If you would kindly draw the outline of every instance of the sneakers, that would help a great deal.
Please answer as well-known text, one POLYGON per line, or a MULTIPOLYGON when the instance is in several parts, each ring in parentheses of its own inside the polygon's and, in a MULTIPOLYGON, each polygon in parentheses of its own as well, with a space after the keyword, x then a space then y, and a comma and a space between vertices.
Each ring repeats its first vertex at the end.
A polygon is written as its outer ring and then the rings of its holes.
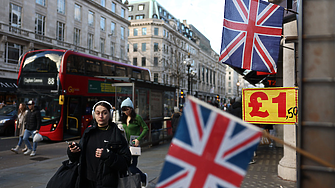
POLYGON ((28 149, 26 146, 23 150, 22 148, 22 152, 26 152, 28 149))
POLYGON ((144 173, 145 177, 145 184, 141 186, 143 187, 141 188, 146 188, 148 185, 148 177, 147 173, 144 173))
POLYGON ((32 151, 30 155, 31 157, 36 155, 36 151, 32 151))
POLYGON ((16 152, 14 153, 18 154, 19 146, 14 147, 16 148, 11 148, 11 151, 16 152))
POLYGON ((32 151, 33 150, 27 149, 27 151, 22 154, 27 155, 31 153, 32 151))
POLYGON ((252 164, 256 163, 256 162, 253 158, 249 163, 249 165, 252 164))

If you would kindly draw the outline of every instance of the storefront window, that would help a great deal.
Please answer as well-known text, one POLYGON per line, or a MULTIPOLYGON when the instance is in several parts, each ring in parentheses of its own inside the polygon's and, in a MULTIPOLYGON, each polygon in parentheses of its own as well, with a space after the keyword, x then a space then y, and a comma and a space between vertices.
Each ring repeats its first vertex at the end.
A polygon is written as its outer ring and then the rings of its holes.
POLYGON ((165 91, 164 94, 163 103, 164 101, 164 117, 171 117, 172 113, 173 115, 174 103, 174 96, 175 92, 171 91, 165 91))
POLYGON ((135 95, 139 97, 135 98, 134 109, 135 107, 135 112, 140 115, 143 119, 145 122, 145 120, 149 120, 149 103, 148 99, 149 93, 150 95, 149 89, 141 88, 137 88, 135 92, 136 93, 135 95))

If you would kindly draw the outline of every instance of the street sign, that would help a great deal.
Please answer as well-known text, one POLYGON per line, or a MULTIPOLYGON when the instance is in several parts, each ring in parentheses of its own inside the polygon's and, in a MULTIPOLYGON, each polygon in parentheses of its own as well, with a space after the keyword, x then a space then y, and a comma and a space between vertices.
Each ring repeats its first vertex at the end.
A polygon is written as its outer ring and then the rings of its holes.
POLYGON ((293 124, 297 122, 298 92, 298 88, 292 87, 279 87, 275 88, 253 88, 243 89, 242 110, 243 120, 250 123, 261 124, 293 124))

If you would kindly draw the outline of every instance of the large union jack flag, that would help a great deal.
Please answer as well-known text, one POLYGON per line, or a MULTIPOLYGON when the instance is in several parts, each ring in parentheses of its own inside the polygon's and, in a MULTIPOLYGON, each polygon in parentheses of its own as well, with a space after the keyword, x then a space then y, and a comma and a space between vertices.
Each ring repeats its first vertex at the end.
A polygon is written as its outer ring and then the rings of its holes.
POLYGON ((226 64, 243 69, 265 72, 274 73, 277 71, 276 63, 278 59, 280 42, 282 31, 283 15, 284 11, 283 7, 260 0, 225 0, 225 7, 220 55, 219 61, 226 64))
POLYGON ((168 153, 158 182, 156 187, 187 188, 206 188, 239 187, 247 170, 248 165, 259 142, 262 134, 259 128, 252 125, 248 124, 237 118, 193 97, 189 97, 183 111, 183 115, 181 116, 178 128, 172 142, 168 153))

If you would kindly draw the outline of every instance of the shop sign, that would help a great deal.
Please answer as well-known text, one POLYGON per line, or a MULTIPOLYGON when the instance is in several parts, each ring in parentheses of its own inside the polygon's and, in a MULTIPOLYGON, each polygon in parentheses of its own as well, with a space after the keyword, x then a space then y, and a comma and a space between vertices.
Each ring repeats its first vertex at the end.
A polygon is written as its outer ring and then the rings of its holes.
POLYGON ((243 120, 250 123, 261 124, 293 124, 297 122, 298 102, 298 89, 294 87, 278 87, 276 88, 253 88, 243 89, 242 102, 242 108, 243 120))

